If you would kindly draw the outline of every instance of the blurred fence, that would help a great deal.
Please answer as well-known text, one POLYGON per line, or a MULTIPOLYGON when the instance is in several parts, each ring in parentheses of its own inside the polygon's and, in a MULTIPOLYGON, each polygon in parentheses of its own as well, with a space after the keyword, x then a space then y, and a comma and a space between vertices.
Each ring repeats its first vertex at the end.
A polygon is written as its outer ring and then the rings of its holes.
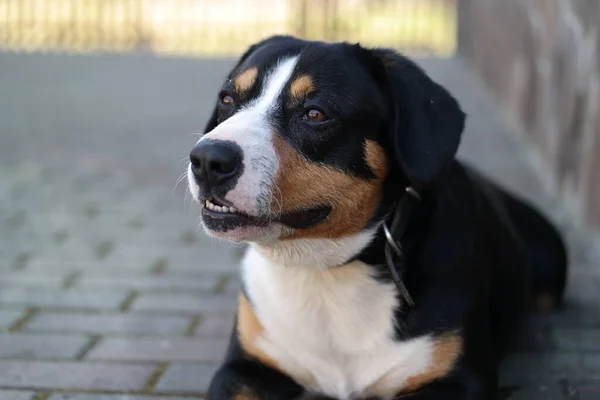
POLYGON ((0 0, 0 49, 23 51, 116 52, 150 52, 166 54, 224 56, 239 53, 251 43, 271 34, 293 34, 306 38, 325 40, 344 40, 377 46, 391 46, 407 52, 429 52, 441 55, 449 55, 455 52, 457 23, 456 0, 0 0))

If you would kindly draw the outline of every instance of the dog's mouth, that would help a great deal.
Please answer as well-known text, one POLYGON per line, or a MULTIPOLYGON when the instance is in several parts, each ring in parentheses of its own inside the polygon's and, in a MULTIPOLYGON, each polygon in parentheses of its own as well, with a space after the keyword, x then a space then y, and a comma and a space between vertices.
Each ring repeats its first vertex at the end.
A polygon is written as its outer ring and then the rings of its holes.
POLYGON ((308 228, 321 222, 331 213, 331 207, 322 205, 306 209, 279 215, 251 216, 240 211, 230 203, 214 197, 210 197, 205 200, 202 214, 205 221, 209 223, 211 229, 223 231, 238 227, 249 226, 263 227, 273 223, 280 223, 294 229, 308 228))

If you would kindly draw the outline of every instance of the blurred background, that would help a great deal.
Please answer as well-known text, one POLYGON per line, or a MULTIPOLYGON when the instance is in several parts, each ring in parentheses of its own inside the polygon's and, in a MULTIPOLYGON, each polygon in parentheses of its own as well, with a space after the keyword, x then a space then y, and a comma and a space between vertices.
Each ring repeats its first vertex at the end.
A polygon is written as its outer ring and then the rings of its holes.
POLYGON ((0 4, 1 41, 3 48, 27 51, 63 51, 81 53, 106 52, 140 52, 167 55, 192 56, 229 56, 238 54, 253 43, 268 35, 279 33, 293 34, 309 39, 334 41, 338 40, 359 41, 367 45, 388 45, 416 51, 423 50, 447 55, 454 53, 456 46, 456 0, 270 0, 74 0, 25 0, 19 1, 3 0, 0 4))
POLYGON ((392 47, 412 57, 458 98, 469 117, 459 156, 542 208, 563 231, 570 245, 572 265, 566 306, 561 311, 536 317, 517 354, 507 360, 501 379, 506 399, 600 399, 600 273, 598 269, 600 211, 600 3, 596 0, 0 0, 0 400, 151 400, 203 398, 210 377, 223 355, 235 313, 240 247, 207 238, 198 227, 198 207, 190 200, 183 177, 189 152, 203 129, 220 85, 237 57, 251 44, 271 34, 290 34, 315 40, 359 42, 366 46, 392 47))

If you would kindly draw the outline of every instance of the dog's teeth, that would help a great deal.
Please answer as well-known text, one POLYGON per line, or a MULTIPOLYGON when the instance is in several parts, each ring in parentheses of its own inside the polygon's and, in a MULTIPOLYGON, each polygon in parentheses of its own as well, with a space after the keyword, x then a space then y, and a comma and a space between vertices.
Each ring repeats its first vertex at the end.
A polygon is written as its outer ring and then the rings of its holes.
POLYGON ((237 213, 237 209, 234 207, 222 206, 218 206, 213 203, 209 200, 206 200, 205 203, 206 208, 207 208, 216 212, 225 213, 237 213))

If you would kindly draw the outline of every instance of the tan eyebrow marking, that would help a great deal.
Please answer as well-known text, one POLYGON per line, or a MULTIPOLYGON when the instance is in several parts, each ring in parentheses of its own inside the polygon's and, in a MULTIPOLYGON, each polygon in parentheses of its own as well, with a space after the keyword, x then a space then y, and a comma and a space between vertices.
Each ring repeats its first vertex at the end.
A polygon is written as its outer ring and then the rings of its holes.
POLYGON ((248 90, 255 84, 258 73, 256 66, 245 71, 236 77, 234 80, 235 87, 238 92, 244 92, 248 90))
POLYGON ((291 85, 290 90, 292 96, 296 98, 300 98, 307 95, 315 90, 315 86, 312 78, 307 75, 303 75, 294 80, 291 85))

